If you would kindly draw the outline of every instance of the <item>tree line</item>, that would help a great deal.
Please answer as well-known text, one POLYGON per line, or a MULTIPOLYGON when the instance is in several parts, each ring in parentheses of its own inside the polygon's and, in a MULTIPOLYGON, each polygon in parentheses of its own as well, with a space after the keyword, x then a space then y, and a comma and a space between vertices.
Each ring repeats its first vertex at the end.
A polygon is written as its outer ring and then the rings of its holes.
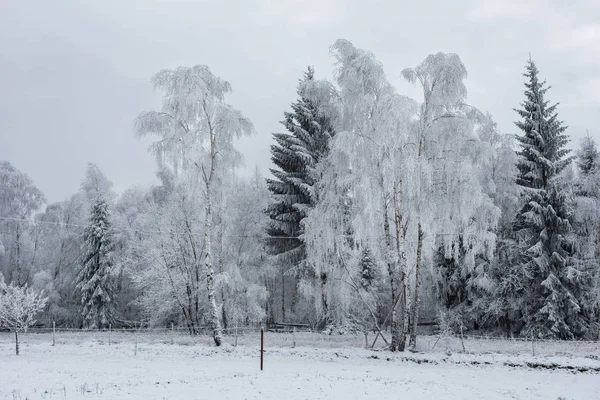
POLYGON ((154 138, 150 150, 155 157, 159 184, 149 187, 133 187, 118 195, 98 167, 90 163, 79 191, 63 201, 49 205, 30 179, 8 162, 0 162, 0 275, 6 282, 0 292, 29 287, 48 296, 38 321, 74 327, 99 328, 142 322, 150 327, 177 324, 196 334, 209 326, 216 345, 222 344, 224 328, 273 322, 305 323, 327 333, 390 329, 390 350, 415 348, 420 321, 434 320, 450 330, 482 330, 510 336, 568 339, 596 339, 600 332, 600 206, 600 156, 595 142, 588 134, 574 154, 567 147, 570 140, 556 104, 547 100, 548 87, 533 60, 526 61, 524 99, 515 109, 516 135, 501 133, 490 114, 467 102, 467 70, 457 54, 432 53, 416 66, 401 71, 402 77, 419 88, 423 97, 418 101, 397 92, 376 56, 340 38, 330 49, 334 62, 333 80, 318 79, 310 66, 297 84, 298 97, 282 120, 286 132, 273 134, 271 149, 272 168, 265 180, 257 170, 250 178, 242 174, 237 138, 255 133, 251 121, 225 100, 232 86, 203 65, 159 71, 151 82, 163 95, 160 110, 141 112, 134 122, 134 134, 154 138))

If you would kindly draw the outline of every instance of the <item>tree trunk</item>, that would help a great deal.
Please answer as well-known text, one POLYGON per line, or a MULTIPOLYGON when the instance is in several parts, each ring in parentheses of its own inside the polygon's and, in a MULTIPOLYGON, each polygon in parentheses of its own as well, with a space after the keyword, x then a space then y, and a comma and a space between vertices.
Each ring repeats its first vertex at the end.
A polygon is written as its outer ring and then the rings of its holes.
MULTIPOLYGON (((224 275, 223 250, 223 239, 222 220, 220 216, 219 218, 218 236, 217 234, 219 253, 218 261, 219 273, 224 275)), ((226 302, 226 297, 224 287, 222 284, 220 291, 222 305, 221 309, 222 311, 222 324, 224 330, 227 330, 228 326, 228 322, 226 302)))
POLYGON ((213 331, 213 336, 216 346, 220 346, 222 343, 222 331, 219 319, 218 310, 216 303, 214 285, 214 272, 212 264, 211 251, 212 216, 210 194, 210 180, 207 185, 206 207, 204 243, 205 255, 204 261, 207 283, 207 288, 211 323, 211 327, 213 331))
POLYGON ((327 273, 323 272, 320 275, 321 296, 322 314, 322 321, 326 323, 328 318, 329 314, 327 299, 327 273))
MULTIPOLYGON (((390 351, 394 352, 398 350, 399 340, 399 330, 397 314, 397 294, 398 296, 396 273, 396 266, 392 258, 392 247, 390 229, 390 225, 388 215, 388 207, 385 195, 382 199, 383 207, 382 207, 384 219, 383 223, 386 247, 385 248, 386 252, 385 257, 390 281, 391 299, 391 303, 392 307, 391 312, 391 333, 392 335, 390 347, 390 351)), ((380 177, 380 184, 383 191, 383 177, 380 177)))
POLYGON ((19 342, 18 333, 18 329, 15 329, 15 337, 16 351, 16 355, 19 355, 19 342))
POLYGON ((423 233, 420 222, 418 224, 418 236, 416 261, 415 270, 415 287, 414 298, 412 306, 412 313, 411 317, 412 321, 412 329, 410 334, 409 347, 410 349, 415 350, 416 348, 416 342, 418 321, 419 313, 420 299, 420 295, 421 273, 420 274, 421 266, 421 258, 423 237, 423 233))
POLYGON ((400 338, 399 335, 399 328, 397 312, 398 305, 397 296, 397 283, 395 283, 395 279, 391 276, 390 278, 391 292, 392 307, 391 314, 391 330, 392 336, 391 340, 390 351, 394 352, 398 350, 400 338))
POLYGON ((282 322, 284 323, 286 322, 285 303, 285 285, 284 272, 284 268, 282 265, 281 272, 281 304, 282 318, 282 322))
POLYGON ((408 326, 409 298, 408 274, 406 266, 407 264, 405 250, 405 236, 406 230, 403 225, 402 180, 397 183, 394 185, 393 192, 394 220, 396 243, 396 259, 397 265, 396 267, 399 272, 398 286, 402 283, 402 290, 397 292, 400 297, 399 302, 401 306, 402 314, 402 322, 401 329, 397 329, 399 337, 397 351, 405 351, 406 337, 408 326))
POLYGON ((398 351, 404 351, 406 346, 406 336, 408 331, 409 325, 410 294, 409 279, 409 275, 405 272, 403 273, 402 286, 401 300, 402 306, 402 327, 398 347, 398 351))

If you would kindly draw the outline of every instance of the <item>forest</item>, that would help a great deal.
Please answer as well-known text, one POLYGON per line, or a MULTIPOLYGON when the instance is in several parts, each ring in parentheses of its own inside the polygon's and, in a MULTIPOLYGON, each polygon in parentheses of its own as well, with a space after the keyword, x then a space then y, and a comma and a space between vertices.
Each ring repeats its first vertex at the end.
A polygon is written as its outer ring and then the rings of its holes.
POLYGON ((436 53, 401 71, 402 78, 416 86, 423 97, 415 100, 397 91, 376 55, 340 38, 330 47, 334 79, 319 79, 311 66, 296 83, 298 96, 282 117, 282 132, 271 135, 271 171, 248 173, 238 139, 256 133, 251 121, 226 100, 233 87, 205 65, 160 70, 150 82, 162 98, 162 107, 132 116, 132 135, 151 138, 158 184, 148 187, 133 186, 119 194, 96 164, 87 165, 79 191, 52 205, 19 166, 0 160, 0 313, 10 307, 9 294, 19 291, 43 297, 36 320, 39 325, 103 330, 109 326, 182 327, 192 335, 209 332, 218 347, 227 329, 276 323, 303 323, 318 331, 335 335, 386 329, 391 334, 390 351, 415 348, 420 324, 434 322, 442 329, 458 332, 482 332, 510 337, 596 340, 600 334, 600 153, 590 134, 573 144, 559 107, 531 56, 513 78, 524 83, 522 103, 513 105, 515 125, 512 133, 500 133, 491 113, 467 102, 467 69, 457 54, 436 53))

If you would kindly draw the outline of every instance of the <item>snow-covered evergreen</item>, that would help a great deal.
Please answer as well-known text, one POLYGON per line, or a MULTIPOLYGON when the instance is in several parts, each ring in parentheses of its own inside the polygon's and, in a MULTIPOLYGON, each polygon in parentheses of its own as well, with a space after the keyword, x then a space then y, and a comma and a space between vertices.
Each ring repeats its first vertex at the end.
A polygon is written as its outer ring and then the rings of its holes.
POLYGON ((77 277, 77 287, 80 293, 81 305, 81 314, 83 318, 83 326, 91 329, 108 327, 114 317, 114 306, 113 302, 114 284, 112 270, 114 265, 112 236, 109 209, 108 203, 104 199, 100 199, 92 206, 88 226, 85 230, 83 238, 84 240, 81 259, 81 269, 77 277))
MULTIPOLYGON (((310 66, 298 86, 298 100, 291 105, 292 111, 284 113, 284 119, 282 123, 288 132, 272 134, 277 144, 271 145, 271 159, 276 168, 271 169, 272 178, 267 178, 267 186, 272 195, 272 201, 266 209, 271 220, 267 228, 267 242, 269 251, 282 272, 282 280, 285 275, 303 276, 312 272, 305 264, 306 252, 304 241, 302 237, 304 232, 303 221, 309 209, 317 203, 313 187, 318 178, 314 171, 316 164, 328 153, 330 140, 334 133, 328 117, 318 109, 317 105, 304 94, 303 89, 306 84, 314 80, 314 70, 310 66)), ((285 319, 286 306, 282 304, 282 317, 285 319)), ((282 291, 282 303, 285 303, 285 296, 282 291)))
POLYGON ((521 208, 515 217, 514 226, 515 247, 513 257, 506 266, 499 295, 509 299, 509 320, 518 317, 513 323, 523 322, 522 326, 515 326, 524 336, 565 338, 581 337, 586 331, 590 322, 583 312, 582 296, 585 283, 589 278, 575 258, 574 244, 571 235, 571 222, 573 214, 573 204, 568 192, 561 186, 560 175, 571 160, 568 156, 566 128, 558 118, 557 105, 550 105, 545 96, 548 89, 544 81, 539 80, 539 72, 534 62, 529 60, 526 67, 525 98, 521 109, 516 110, 522 119, 515 124, 523 133, 517 137, 520 146, 517 182, 522 189, 521 208))
POLYGON ((372 287, 377 277, 377 271, 375 262, 373 258, 370 250, 368 246, 365 246, 362 251, 360 256, 359 265, 361 284, 363 288, 368 289, 372 287))

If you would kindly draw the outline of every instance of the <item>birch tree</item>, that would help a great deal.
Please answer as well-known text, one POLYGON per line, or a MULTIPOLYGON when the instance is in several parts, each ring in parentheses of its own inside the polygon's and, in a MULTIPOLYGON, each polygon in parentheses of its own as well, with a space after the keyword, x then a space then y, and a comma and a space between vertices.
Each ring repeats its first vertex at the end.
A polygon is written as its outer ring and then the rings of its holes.
MULTIPOLYGON (((467 75, 466 69, 457 54, 436 53, 429 56, 416 67, 403 70, 402 74, 409 82, 420 84, 423 94, 423 102, 420 106, 404 156, 412 164, 413 172, 405 171, 417 179, 407 179, 406 199, 416 224, 416 253, 414 267, 414 284, 411 316, 410 347, 415 349, 421 292, 420 288, 425 236, 429 236, 430 246, 434 245, 439 236, 446 253, 451 258, 458 256, 458 248, 465 248, 471 269, 475 268, 474 261, 475 255, 483 253, 490 255, 494 245, 493 230, 500 211, 492 204, 491 200, 482 190, 476 173, 478 153, 485 144, 479 141, 474 129, 475 124, 483 121, 483 115, 478 110, 466 103, 467 91, 464 81, 467 75), (454 254, 449 253, 454 247, 454 254)), ((427 251, 433 251, 431 246, 427 251)))
MULTIPOLYGON (((410 118, 416 111, 416 103, 404 96, 399 95, 387 80, 382 66, 370 52, 355 48, 349 41, 339 39, 330 49, 335 61, 335 70, 334 74, 336 87, 318 82, 311 91, 323 109, 329 110, 336 125, 336 136, 333 141, 330 160, 339 171, 331 177, 344 181, 352 190, 352 213, 350 217, 354 239, 371 248, 375 257, 380 260, 385 269, 390 289, 389 307, 391 316, 392 340, 389 344, 391 351, 404 350, 408 320, 409 278, 407 268, 405 241, 408 218, 403 200, 403 180, 406 176, 402 155, 406 137, 410 128, 410 118)), ((329 231, 328 239, 320 241, 326 248, 339 232, 334 234, 327 226, 323 226, 323 232, 329 231)), ((321 216, 314 214, 316 224, 321 216)), ((375 316, 372 312, 375 325, 375 316)))
POLYGON ((225 97, 231 90, 231 85, 213 74, 207 66, 200 65, 192 67, 179 67, 173 70, 162 70, 151 79, 155 87, 163 92, 162 107, 160 111, 145 112, 136 117, 135 130, 138 135, 157 135, 160 139, 152 144, 151 150, 155 153, 159 166, 169 166, 176 176, 182 171, 196 169, 203 184, 204 212, 202 251, 211 327, 215 343, 218 347, 222 342, 222 331, 216 301, 214 283, 214 272, 211 239, 213 235, 213 201, 220 188, 223 173, 236 165, 240 157, 234 146, 234 139, 253 133, 252 123, 237 110, 225 102, 225 97))

